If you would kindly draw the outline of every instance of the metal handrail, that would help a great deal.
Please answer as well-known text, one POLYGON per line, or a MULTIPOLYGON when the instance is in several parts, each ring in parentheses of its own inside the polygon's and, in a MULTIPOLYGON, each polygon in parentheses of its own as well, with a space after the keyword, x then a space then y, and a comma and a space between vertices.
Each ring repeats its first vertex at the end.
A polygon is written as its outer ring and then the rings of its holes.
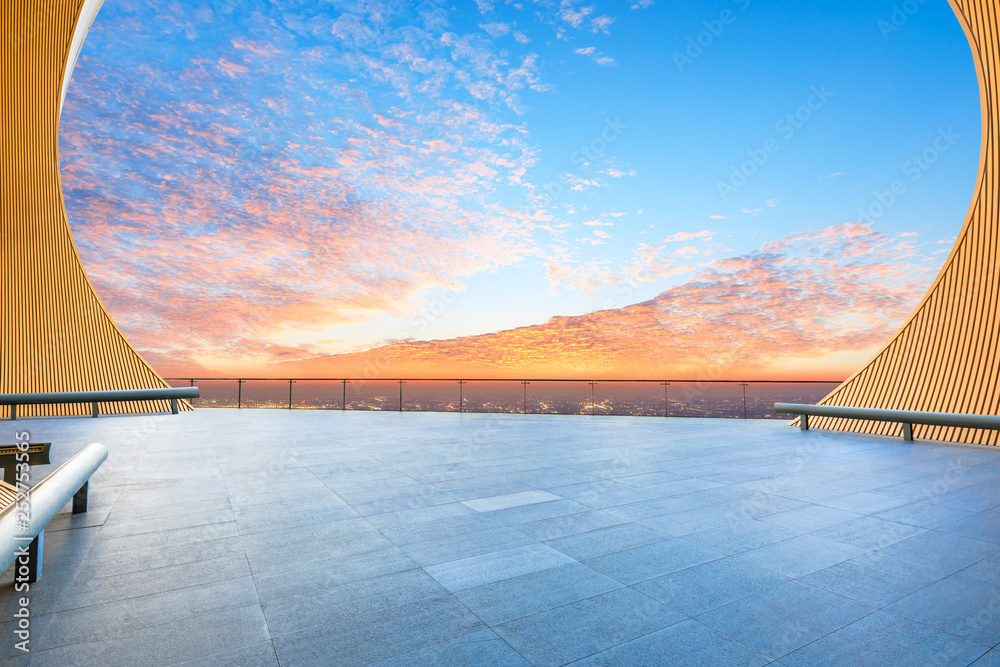
POLYGON ((773 407, 776 413, 801 415, 800 426, 802 430, 809 430, 808 416, 902 423, 905 441, 913 441, 912 424, 990 430, 1000 430, 1000 416, 986 415, 866 408, 847 406, 817 405, 777 403, 773 407))
POLYGON ((98 417, 98 403, 134 401, 171 400, 171 412, 177 415, 179 411, 177 400, 200 397, 199 387, 176 387, 120 390, 62 392, 19 393, 13 394, 0 394, 0 405, 9 405, 11 409, 11 420, 16 420, 17 405, 60 404, 92 403, 92 417, 98 417))
POLYGON ((96 443, 87 446, 28 490, 24 501, 9 505, 0 514, 0 570, 6 570, 14 560, 23 554, 29 543, 37 544, 32 555, 32 581, 41 573, 41 536, 46 526, 70 499, 74 500, 74 513, 86 510, 89 479, 108 457, 108 451, 104 445, 96 443))

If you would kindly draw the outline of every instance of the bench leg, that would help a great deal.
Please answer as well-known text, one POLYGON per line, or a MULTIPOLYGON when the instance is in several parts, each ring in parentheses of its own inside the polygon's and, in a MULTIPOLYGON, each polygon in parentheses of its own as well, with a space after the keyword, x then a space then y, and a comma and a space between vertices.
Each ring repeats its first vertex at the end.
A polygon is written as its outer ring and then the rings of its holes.
POLYGON ((17 406, 12 404, 11 406, 10 404, 10 419, 12 420, 16 420, 17 418, 17 406))
POLYGON ((26 564, 23 560, 24 556, 18 557, 18 571, 21 566, 26 565, 28 570, 27 575, 27 583, 35 583, 42 576, 43 549, 44 543, 44 529, 33 539, 28 548, 27 560, 26 564))
POLYGON ((92 405, 92 417, 97 418, 98 416, 98 405, 95 401, 92 405))
POLYGON ((177 399, 172 397, 171 402, 171 411, 173 415, 179 414, 178 403, 177 399))
POLYGON ((87 512, 89 504, 89 478, 73 496, 73 502, 72 511, 74 514, 87 512))
POLYGON ((903 437, 905 441, 913 441, 912 425, 908 423, 903 423, 903 437))
POLYGON ((800 415, 800 429, 804 431, 809 430, 808 415, 800 415))

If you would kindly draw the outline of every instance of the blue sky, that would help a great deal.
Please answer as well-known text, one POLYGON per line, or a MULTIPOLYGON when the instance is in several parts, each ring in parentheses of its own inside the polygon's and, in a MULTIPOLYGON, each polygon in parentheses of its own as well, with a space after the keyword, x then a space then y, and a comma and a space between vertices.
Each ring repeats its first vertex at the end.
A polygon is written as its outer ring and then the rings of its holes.
MULTIPOLYGON (((974 65, 962 29, 945 1, 910 2, 907 15, 894 2, 786 3, 748 0, 689 3, 653 1, 176 3, 165 6, 107 0, 89 35, 68 95, 61 126, 63 181, 73 232, 97 290, 124 331, 156 364, 172 358, 193 371, 234 372, 299 363, 347 371, 354 353, 384 346, 433 368, 435 355, 460 348, 470 369, 512 364, 525 373, 573 349, 554 371, 635 369, 638 349, 706 365, 711 352, 690 340, 710 339, 740 321, 762 338, 718 361, 727 368, 769 375, 799 368, 845 376, 899 326, 941 266, 968 209, 978 165, 980 113, 974 65), (528 334, 547 355, 527 354, 511 341, 528 334), (598 350, 588 327, 596 322, 612 329, 598 350), (770 279, 741 271, 765 266, 770 279), (426 342, 419 354, 399 342, 426 342)), ((681 369, 662 361, 657 373, 681 369)))

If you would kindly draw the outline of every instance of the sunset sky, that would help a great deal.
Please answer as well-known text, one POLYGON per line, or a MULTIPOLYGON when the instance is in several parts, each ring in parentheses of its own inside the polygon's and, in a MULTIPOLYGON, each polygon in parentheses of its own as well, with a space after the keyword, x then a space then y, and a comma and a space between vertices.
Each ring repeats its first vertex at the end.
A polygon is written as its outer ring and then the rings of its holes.
POLYGON ((908 15, 895 0, 804 1, 732 0, 693 3, 663 0, 523 0, 267 2, 106 0, 84 46, 62 111, 60 150, 64 191, 74 238, 97 292, 130 341, 164 375, 360 376, 373 367, 386 377, 696 377, 824 379, 845 378, 876 351, 912 311, 948 255, 971 199, 981 147, 978 85, 967 41, 946 0, 910 3, 908 15))

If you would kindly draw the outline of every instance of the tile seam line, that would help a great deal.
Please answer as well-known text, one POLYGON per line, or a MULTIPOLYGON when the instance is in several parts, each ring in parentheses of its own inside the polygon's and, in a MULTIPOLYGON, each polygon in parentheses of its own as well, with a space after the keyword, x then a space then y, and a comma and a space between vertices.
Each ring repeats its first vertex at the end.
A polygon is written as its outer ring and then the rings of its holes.
MULTIPOLYGON (((200 528, 210 526, 217 526, 232 523, 236 524, 236 518, 226 520, 181 527, 164 530, 151 530, 144 532, 122 535, 101 539, 99 534, 93 542, 102 542, 106 543, 118 539, 124 540, 149 535, 153 535, 161 533, 168 533, 177 530, 188 530, 194 528, 200 528)), ((70 528, 66 530, 71 530, 74 528, 70 528)), ((101 524, 103 529, 104 524, 101 524)))
MULTIPOLYGON (((254 593, 257 598, 257 609, 259 609, 261 616, 264 620, 266 632, 273 648, 273 635, 270 627, 270 623, 264 610, 252 563, 246 549, 246 545, 239 529, 239 525, 236 520, 235 509, 232 505, 231 493, 229 487, 226 476, 222 470, 218 455, 218 445, 213 445, 212 452, 215 467, 223 484, 229 504, 229 508, 233 515, 233 521, 236 525, 236 535, 242 548, 244 561, 245 560, 251 581, 254 587, 254 593)), ((277 660, 277 655, 275 650, 276 662, 277 660)))
POLYGON ((849 627, 881 611, 906 621, 918 624, 932 631, 938 632, 972 644, 978 644, 986 650, 981 654, 968 663, 967 667, 971 666, 984 655, 991 650, 989 646, 976 641, 955 635, 941 628, 930 625, 921 621, 904 616, 883 608, 879 609, 846 624, 800 647, 781 656, 777 660, 786 657, 819 641, 839 631, 849 627))
POLYGON ((275 662, 280 666, 272 640, 262 640, 248 644, 205 655, 194 659, 186 659, 181 662, 176 662, 166 663, 166 667, 182 667, 197 661, 202 661, 206 659, 211 658, 254 645, 266 643, 270 644, 272 652, 275 656, 275 662))
MULTIPOLYGON (((108 515, 100 525, 100 529, 94 539, 95 542, 118 502, 125 487, 125 483, 129 480, 134 473, 140 459, 145 451, 146 447, 143 447, 143 450, 136 459, 128 473, 126 480, 122 485, 118 486, 118 490, 114 500, 111 504, 111 508, 108 513, 108 515)), ((77 572, 74 576, 73 582, 90 553, 93 546, 93 541, 87 549, 86 554, 83 558, 78 559, 79 565, 77 572)), ((40 645, 47 639, 50 628, 52 624, 50 618, 50 622, 46 625, 39 638, 38 643, 40 645)), ((32 651, 30 655, 32 656, 38 651, 32 651)), ((28 663, 30 664, 32 658, 30 656, 28 663)), ((54 616, 56 612, 53 612, 53 618, 54 616)), ((43 567, 44 570, 44 562, 43 567)))
MULTIPOLYGON (((69 607, 48 612, 54 614, 72 612, 108 604, 112 604, 155 596, 202 586, 220 583, 251 576, 249 573, 244 575, 233 576, 215 580, 209 584, 201 583, 197 583, 189 584, 161 591, 139 595, 114 599, 103 602, 97 602, 74 607, 69 607)), ((166 566, 149 570, 140 570, 132 572, 124 573, 125 575, 132 574, 136 572, 148 572, 171 567, 177 567, 176 566, 166 566)), ((81 568, 85 559, 79 561, 81 568)), ((111 576, 122 576, 120 575, 108 575, 111 576)))
MULTIPOLYGON (((494 629, 494 627, 485 621, 453 593, 449 592, 449 596, 464 608, 490 631, 490 632, 530 665, 533 663, 512 645, 494 629)), ((447 640, 442 640, 428 646, 435 646, 453 639, 464 637, 479 631, 472 631, 447 640)), ((400 655, 407 655, 411 651, 400 655)), ((422 647, 420 650, 428 647, 422 647)), ((367 663, 371 665, 376 663, 367 663)))
MULTIPOLYGON (((728 635, 720 630, 709 625, 672 607, 666 606, 687 616, 687 618, 664 626, 655 630, 642 634, 633 638, 608 647, 582 657, 574 659, 567 663, 562 663, 560 667, 603 653, 638 640, 645 637, 678 625, 687 621, 693 621, 706 628, 723 636, 757 654, 768 660, 769 656, 757 649, 752 647, 737 639, 728 635)), ((766 665, 776 663, 778 659, 771 659, 766 665)))
MULTIPOLYGON (((255 604, 234 606, 203 613, 190 615, 170 621, 139 627, 117 634, 81 640, 49 647, 32 652, 32 655, 79 645, 91 643, 101 643, 118 640, 129 640, 130 636, 138 632, 147 631, 151 629, 188 621, 226 612, 258 608, 255 604)), ((265 641, 261 639, 235 648, 240 648, 265 641)))

